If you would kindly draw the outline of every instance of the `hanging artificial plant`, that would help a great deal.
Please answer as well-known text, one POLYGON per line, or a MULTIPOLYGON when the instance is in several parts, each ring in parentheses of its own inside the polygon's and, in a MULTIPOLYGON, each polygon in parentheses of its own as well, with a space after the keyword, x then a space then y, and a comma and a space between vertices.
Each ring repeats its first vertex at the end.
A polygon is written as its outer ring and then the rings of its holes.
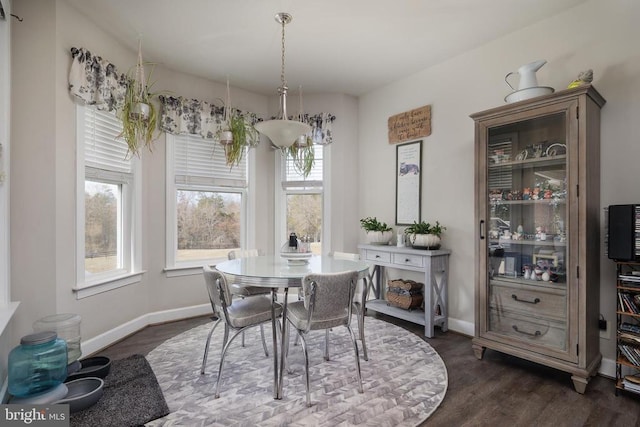
MULTIPOLYGON (((315 150, 313 140, 309 133, 298 137, 298 139, 289 147, 285 149, 283 154, 291 157, 293 162, 294 169, 306 179, 312 170, 315 163, 315 150)), ((308 123, 308 117, 304 114, 303 109, 302 88, 299 86, 299 106, 298 121, 305 123, 308 123)))
POLYGON ((292 158, 294 169, 306 179, 312 170, 315 163, 315 148, 311 137, 307 135, 302 135, 287 149, 288 155, 292 158))
POLYGON ((158 117, 158 111, 152 101, 157 95, 149 91, 153 84, 148 84, 153 70, 150 71, 148 76, 145 76, 144 65, 142 58, 141 45, 139 41, 138 60, 133 73, 129 73, 124 103, 119 113, 119 116, 123 124, 123 131, 119 136, 125 140, 128 146, 128 153, 132 155, 139 155, 142 148, 152 149, 152 143, 158 136, 154 136, 156 129, 158 117))
POLYGON ((227 166, 231 167, 239 165, 246 149, 257 146, 259 140, 259 135, 252 122, 239 111, 231 107, 229 82, 227 79, 227 93, 223 109, 223 118, 216 134, 216 139, 219 144, 223 146, 225 153, 225 157, 227 166))

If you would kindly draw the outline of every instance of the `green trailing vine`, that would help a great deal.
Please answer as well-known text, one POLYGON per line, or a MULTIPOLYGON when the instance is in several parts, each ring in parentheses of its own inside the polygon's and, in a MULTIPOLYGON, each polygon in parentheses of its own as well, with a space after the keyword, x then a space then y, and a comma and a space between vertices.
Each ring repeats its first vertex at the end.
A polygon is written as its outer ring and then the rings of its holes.
POLYGON ((292 159, 295 170, 305 178, 307 178, 313 169, 315 162, 315 149, 312 141, 310 137, 306 137, 306 144, 302 145, 297 142, 287 149, 289 155, 292 159))
POLYGON ((235 110, 229 114, 228 127, 223 125, 218 132, 219 133, 225 130, 230 130, 233 136, 231 143, 221 143, 224 149, 226 164, 230 167, 238 166, 242 159, 246 148, 252 147, 256 145, 256 141, 259 141, 259 134, 252 124, 238 111, 235 110))
POLYGON ((152 143, 158 137, 155 135, 158 118, 158 111, 152 100, 157 95, 149 92, 150 86, 146 86, 142 88, 140 82, 130 77, 127 85, 124 103, 120 111, 119 117, 123 125, 123 129, 119 137, 123 138, 127 144, 128 148, 128 154, 140 156, 140 149, 146 148, 152 151, 152 143), (137 113, 138 104, 146 104, 150 108, 147 117, 137 113))

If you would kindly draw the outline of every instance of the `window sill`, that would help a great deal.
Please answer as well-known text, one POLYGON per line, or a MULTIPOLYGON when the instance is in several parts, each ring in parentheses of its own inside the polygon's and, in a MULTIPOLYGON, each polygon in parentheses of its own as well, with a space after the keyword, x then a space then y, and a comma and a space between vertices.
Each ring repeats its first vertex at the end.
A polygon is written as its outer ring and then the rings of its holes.
POLYGON ((82 287, 77 287, 72 290, 76 294, 76 299, 81 299, 116 289, 122 287, 141 282, 142 276, 146 271, 142 271, 134 273, 130 273, 116 278, 112 278, 99 282, 86 285, 82 287))
POLYGON ((193 266, 168 267, 165 268, 164 271, 167 278, 180 277, 184 276, 197 275, 202 274, 203 270, 203 265, 193 266))
POLYGON ((0 307, 0 335, 3 334, 7 326, 10 322, 16 311, 20 302, 10 302, 4 307, 0 307))

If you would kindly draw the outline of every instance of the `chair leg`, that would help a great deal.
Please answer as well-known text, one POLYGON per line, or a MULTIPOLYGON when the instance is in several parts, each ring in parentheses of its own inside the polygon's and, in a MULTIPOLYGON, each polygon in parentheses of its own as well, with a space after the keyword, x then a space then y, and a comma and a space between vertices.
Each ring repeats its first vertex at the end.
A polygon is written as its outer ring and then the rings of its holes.
POLYGON ((325 340, 324 355, 324 359, 325 361, 329 361, 330 360, 329 353, 329 329, 325 329, 325 340))
POLYGON ((299 337, 300 335, 305 362, 305 375, 306 397, 306 403, 307 407, 311 407, 310 392, 310 385, 309 368, 309 364, 307 348, 305 339, 301 332, 297 330, 299 337))
POLYGON ((360 365, 359 354, 356 337, 351 328, 349 325, 345 325, 348 330, 353 343, 356 363, 358 383, 359 387, 358 388, 359 393, 363 393, 363 386, 362 382, 360 365))
POLYGON ((241 338, 241 346, 244 347, 245 347, 245 335, 243 331, 241 338))
POLYGON ((225 328, 223 340, 223 349, 226 344, 227 344, 229 335, 229 328, 227 324, 225 322, 225 328))
POLYGON ((208 356, 209 347, 211 338, 213 333, 218 325, 221 321, 221 319, 218 319, 214 324, 209 333, 206 341, 203 359, 201 369, 201 374, 202 376, 205 372, 205 368, 208 356))
MULTIPOLYGON (((265 354, 266 357, 269 357, 269 354, 266 343, 264 331, 263 324, 260 324, 261 339, 262 341, 263 347, 265 354)), ((244 346, 244 332, 242 336, 243 342, 243 348, 244 346)))
POLYGON ((214 398, 219 398, 219 389, 220 381, 222 374, 224 362, 228 348, 229 348, 235 338, 247 328, 242 329, 237 331, 231 338, 224 346, 222 351, 220 363, 216 382, 215 393, 214 398))
POLYGON ((357 314, 358 322, 358 327, 360 339, 362 343, 363 353, 363 357, 365 361, 368 361, 368 357, 366 344, 364 330, 364 315, 365 315, 364 311, 364 307, 363 306, 360 310, 359 309, 357 314))

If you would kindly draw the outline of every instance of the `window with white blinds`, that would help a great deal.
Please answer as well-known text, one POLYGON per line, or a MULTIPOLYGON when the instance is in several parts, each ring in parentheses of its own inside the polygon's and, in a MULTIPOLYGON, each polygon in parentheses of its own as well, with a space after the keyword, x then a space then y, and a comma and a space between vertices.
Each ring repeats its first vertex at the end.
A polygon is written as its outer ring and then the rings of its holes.
MULTIPOLYGON (((299 239, 309 244, 313 254, 322 254, 323 231, 324 227, 323 209, 325 193, 324 186, 324 145, 314 145, 314 164, 312 170, 306 178, 296 169, 293 158, 289 155, 281 157, 281 189, 276 192, 276 206, 279 207, 276 213, 276 235, 285 237, 295 232, 299 239)), ((278 240, 277 245, 282 244, 278 240)))
POLYGON ((245 152, 239 164, 230 168, 226 164, 224 148, 215 142, 198 137, 183 135, 174 135, 174 156, 175 184, 213 186, 243 188, 247 187, 247 153, 245 152))
POLYGON ((166 163, 167 178, 166 187, 166 220, 167 227, 166 268, 169 276, 187 274, 198 272, 204 263, 215 263, 226 259, 229 251, 233 249, 240 249, 246 237, 246 231, 248 179, 248 152, 245 152, 239 164, 232 167, 227 166, 223 147, 216 142, 196 136, 167 134, 166 141, 167 154, 166 163))
POLYGON ((140 159, 128 153, 128 147, 125 141, 119 137, 122 131, 122 122, 112 113, 84 106, 78 106, 77 153, 77 250, 78 258, 77 285, 79 298, 92 295, 94 291, 86 292, 81 289, 99 286, 107 286, 111 289, 140 281, 140 239, 136 237, 139 229, 141 184, 138 179, 140 159))
POLYGON ((132 159, 128 152, 128 147, 124 140, 118 137, 122 130, 122 123, 114 114, 89 108, 84 108, 85 112, 84 129, 84 161, 85 167, 114 172, 120 172, 130 174, 132 171, 132 159))
POLYGON ((284 167, 282 175, 282 187, 284 190, 291 189, 301 189, 322 188, 323 174, 323 145, 314 145, 314 165, 310 173, 306 178, 296 169, 293 158, 288 153, 284 162, 284 167))

